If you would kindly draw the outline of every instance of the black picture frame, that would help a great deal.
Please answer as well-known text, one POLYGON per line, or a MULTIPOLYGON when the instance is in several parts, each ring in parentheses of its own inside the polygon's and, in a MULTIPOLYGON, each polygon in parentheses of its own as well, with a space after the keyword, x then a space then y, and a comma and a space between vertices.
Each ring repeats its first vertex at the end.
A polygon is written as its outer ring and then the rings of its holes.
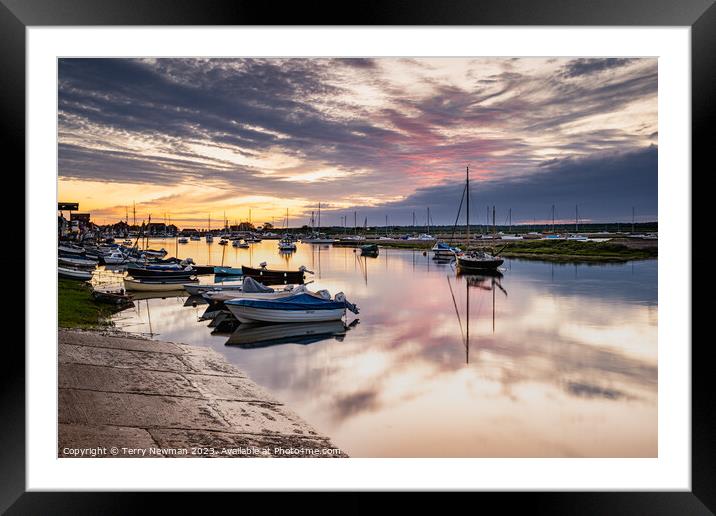
MULTIPOLYGON (((692 134, 692 170, 706 169, 711 144, 708 130, 716 120, 714 115, 716 75, 716 7, 713 0, 509 0, 482 2, 463 0, 444 2, 417 0, 398 2, 363 1, 349 12, 338 9, 339 4, 317 2, 273 5, 268 3, 242 0, 201 2, 196 0, 0 0, 0 102, 6 162, 25 168, 25 31, 28 26, 140 25, 422 25, 691 26, 692 134)), ((711 400, 711 363, 707 358, 708 341, 692 347, 692 488, 691 492, 531 493, 485 494, 481 496, 496 499, 503 511, 525 506, 536 513, 605 514, 710 514, 716 510, 715 439, 711 422, 716 406, 711 400)), ((5 357, 0 361, 2 389, 0 412, 4 417, 0 430, 0 510, 13 514, 88 514, 125 513, 146 507, 146 496, 133 493, 51 493, 25 492, 25 354, 23 349, 6 339, 5 357)), ((163 509, 169 511, 174 505, 188 509, 186 498, 180 495, 162 496, 163 509)), ((692 342, 671 343, 690 347, 692 342)), ((19 301, 15 297, 13 304, 15 311, 19 301)))

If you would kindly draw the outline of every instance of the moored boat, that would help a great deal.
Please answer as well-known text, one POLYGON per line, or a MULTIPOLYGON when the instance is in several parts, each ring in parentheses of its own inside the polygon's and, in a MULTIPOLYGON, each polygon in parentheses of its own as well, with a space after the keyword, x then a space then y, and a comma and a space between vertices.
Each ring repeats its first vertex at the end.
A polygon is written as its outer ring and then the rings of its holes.
POLYGON ((303 266, 296 271, 271 270, 264 267, 256 268, 246 266, 242 266, 241 270, 244 276, 253 278, 260 281, 265 284, 289 284, 287 283, 302 284, 304 281, 304 273, 308 271, 303 266))
POLYGON ((124 284, 125 290, 130 291, 156 292, 177 291, 182 291, 185 284, 192 282, 198 283, 198 280, 189 280, 183 279, 179 280, 167 279, 163 280, 147 279, 136 279, 124 278, 124 284))
POLYGON ((92 273, 91 271, 76 269, 75 268, 58 266, 58 276, 62 278, 69 279, 81 280, 86 281, 92 279, 92 273))
POLYGON ((66 266, 79 267, 94 267, 98 265, 98 261, 93 259, 77 257, 59 256, 58 259, 58 263, 66 266))
POLYGON ((234 316, 241 322, 266 322, 289 323, 314 322, 340 320, 348 309, 357 314, 359 309, 347 301, 342 293, 337 294, 333 300, 325 298, 317 294, 305 292, 286 297, 275 299, 235 299, 226 301, 225 305, 234 316))
POLYGON ((444 242, 437 242, 431 249, 433 253, 434 258, 441 259, 446 258, 453 258, 457 253, 458 255, 461 251, 459 248, 451 246, 444 242))
POLYGON ((196 270, 189 266, 185 268, 174 268, 168 265, 164 266, 155 266, 139 267, 135 265, 130 265, 127 269, 128 274, 134 278, 174 279, 189 278, 197 274, 196 270))
POLYGON ((368 244, 360 246, 361 255, 366 256, 377 257, 379 253, 379 249, 378 245, 373 243, 374 244, 368 244))

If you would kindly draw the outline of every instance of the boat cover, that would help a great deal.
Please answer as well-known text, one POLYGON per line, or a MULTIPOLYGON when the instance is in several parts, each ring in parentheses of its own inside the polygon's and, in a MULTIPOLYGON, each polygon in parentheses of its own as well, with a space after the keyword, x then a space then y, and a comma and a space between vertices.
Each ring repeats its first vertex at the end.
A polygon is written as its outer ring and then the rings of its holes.
POLYGON ((333 310, 346 308, 347 303, 344 301, 337 301, 325 300, 307 293, 301 293, 287 297, 276 299, 237 299, 226 301, 226 304, 256 308, 279 310, 333 310))
POLYGON ((266 286, 250 277, 246 277, 243 281, 243 285, 242 290, 246 293, 269 293, 274 292, 274 289, 266 286))

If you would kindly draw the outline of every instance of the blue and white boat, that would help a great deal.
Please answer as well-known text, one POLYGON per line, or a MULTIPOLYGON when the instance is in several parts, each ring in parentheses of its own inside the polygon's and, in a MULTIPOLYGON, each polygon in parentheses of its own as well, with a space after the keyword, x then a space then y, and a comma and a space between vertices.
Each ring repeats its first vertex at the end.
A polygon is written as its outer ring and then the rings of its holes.
POLYGON ((451 246, 444 242, 437 242, 432 248, 433 254, 435 258, 451 258, 458 254, 462 252, 459 248, 451 246))
POLYGON ((290 323, 317 322, 339 320, 345 315, 347 309, 358 314, 358 308, 347 301, 342 293, 337 294, 332 301, 329 296, 325 297, 318 294, 306 292, 276 299, 234 299, 226 301, 225 305, 236 318, 242 323, 257 322, 290 323))

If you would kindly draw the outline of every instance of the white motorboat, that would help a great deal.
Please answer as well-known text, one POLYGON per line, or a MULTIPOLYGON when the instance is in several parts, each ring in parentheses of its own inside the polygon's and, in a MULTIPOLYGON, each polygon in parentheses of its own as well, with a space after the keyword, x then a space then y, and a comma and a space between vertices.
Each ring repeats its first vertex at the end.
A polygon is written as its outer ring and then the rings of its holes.
POLYGON ((177 242, 181 244, 185 244, 189 242, 189 240, 185 237, 181 237, 177 239, 177 242))
POLYGON ((246 241, 242 240, 235 240, 232 242, 232 246, 238 248, 248 248, 251 246, 246 241))
POLYGON ((345 315, 347 309, 357 314, 358 308, 347 301, 342 293, 337 294, 332 301, 326 291, 324 296, 319 293, 304 292, 274 299, 234 299, 225 301, 225 305, 234 316, 242 323, 253 322, 296 323, 307 322, 317 322, 339 320, 345 315))
POLYGON ((296 243, 291 240, 286 238, 279 240, 278 247, 280 251, 295 251, 297 248, 296 243))
POLYGON ((118 264, 127 262, 127 258, 119 251, 112 251, 109 253, 101 256, 101 258, 105 264, 118 264))
POLYGON ((581 241, 585 242, 589 240, 587 236, 575 234, 570 234, 566 239, 566 240, 571 241, 581 241))
POLYGON ((200 241, 201 237, 198 235, 191 235, 190 238, 190 240, 195 241, 200 241))

